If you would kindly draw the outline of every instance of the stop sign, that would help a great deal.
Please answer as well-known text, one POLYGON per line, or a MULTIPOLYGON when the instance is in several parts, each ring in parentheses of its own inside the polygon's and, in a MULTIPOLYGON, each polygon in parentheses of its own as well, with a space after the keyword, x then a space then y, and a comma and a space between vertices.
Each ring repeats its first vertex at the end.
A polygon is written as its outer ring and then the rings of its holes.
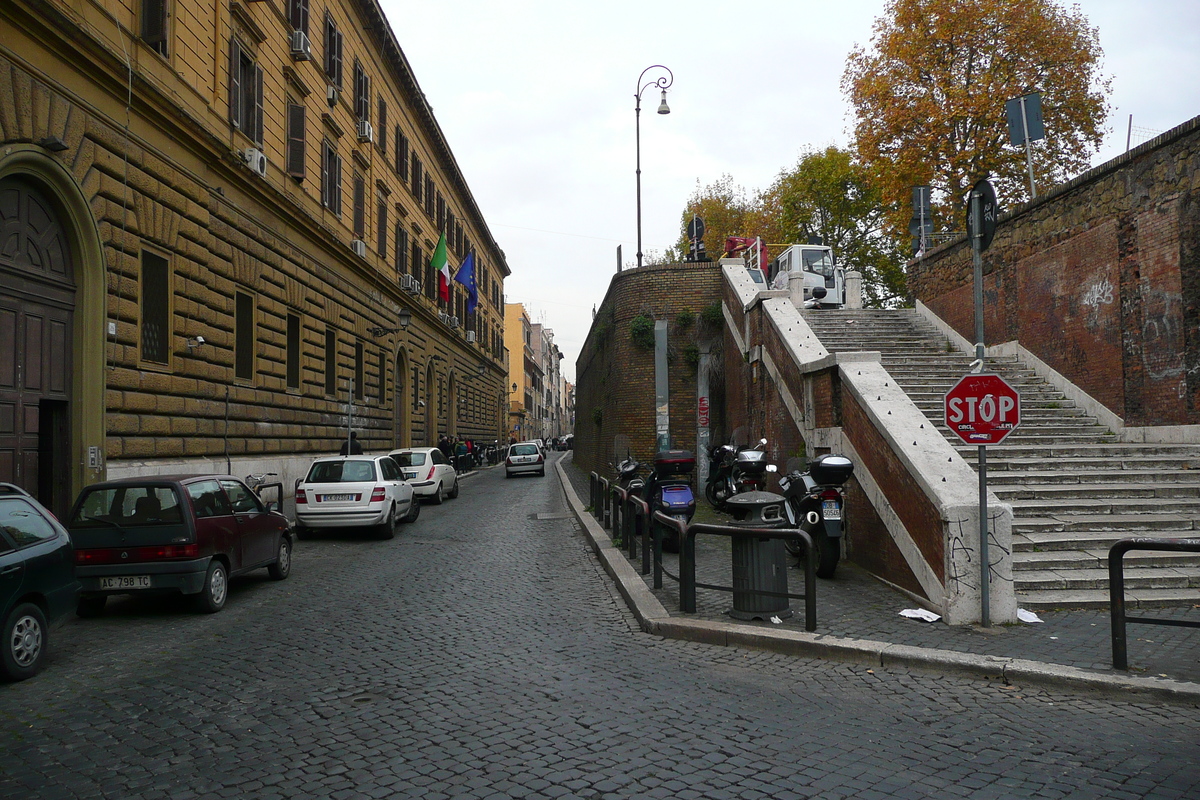
POLYGON ((944 396, 945 421, 949 428, 967 444, 986 445, 999 443, 1020 424, 1020 397, 1018 392, 1001 377, 995 374, 969 374, 961 379, 944 396))

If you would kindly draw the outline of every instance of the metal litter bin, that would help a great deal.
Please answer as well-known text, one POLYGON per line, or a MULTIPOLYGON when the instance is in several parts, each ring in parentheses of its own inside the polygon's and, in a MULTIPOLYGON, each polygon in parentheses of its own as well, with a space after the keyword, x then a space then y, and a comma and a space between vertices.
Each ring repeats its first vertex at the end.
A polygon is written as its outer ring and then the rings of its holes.
MULTIPOLYGON (((762 595, 762 591, 787 594, 787 555, 783 540, 749 536, 734 536, 732 543, 732 568, 733 608, 727 612, 731 617, 741 620, 767 620, 773 616, 783 619, 792 616, 788 598, 762 595)), ((727 501, 734 516, 733 527, 761 528, 781 528, 788 525, 783 513, 784 498, 778 494, 758 491, 734 495, 727 501)))

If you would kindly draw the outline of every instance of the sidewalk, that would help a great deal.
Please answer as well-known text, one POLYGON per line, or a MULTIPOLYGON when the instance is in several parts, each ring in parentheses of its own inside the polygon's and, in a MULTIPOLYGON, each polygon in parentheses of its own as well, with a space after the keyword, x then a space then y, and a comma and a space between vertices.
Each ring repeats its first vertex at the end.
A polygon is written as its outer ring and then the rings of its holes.
MULTIPOLYGON (((988 629, 923 622, 898 616, 902 609, 918 608, 914 601, 844 560, 832 580, 817 579, 817 631, 804 632, 803 600, 792 600, 793 617, 780 623, 735 621, 725 613, 732 605, 731 593, 697 589, 697 614, 678 612, 678 584, 664 575, 662 590, 651 590, 652 575, 640 576, 640 556, 635 563, 612 545, 609 534, 585 508, 588 503, 588 476, 573 465, 572 453, 555 463, 564 481, 568 502, 644 630, 666 636, 722 644, 737 644, 885 667, 890 665, 993 677, 1015 682, 1147 694, 1190 702, 1200 702, 1200 629, 1127 623, 1128 674, 1112 669, 1110 611, 1106 610, 1037 611, 1043 623, 996 625, 988 629)), ((730 586, 731 561, 728 540, 718 537, 697 538, 698 582, 730 586)), ((1200 621, 1197 608, 1128 609, 1129 614, 1200 621)), ((803 572, 790 571, 789 592, 804 593, 803 572)), ((677 576, 677 556, 664 554, 664 567, 677 576)))

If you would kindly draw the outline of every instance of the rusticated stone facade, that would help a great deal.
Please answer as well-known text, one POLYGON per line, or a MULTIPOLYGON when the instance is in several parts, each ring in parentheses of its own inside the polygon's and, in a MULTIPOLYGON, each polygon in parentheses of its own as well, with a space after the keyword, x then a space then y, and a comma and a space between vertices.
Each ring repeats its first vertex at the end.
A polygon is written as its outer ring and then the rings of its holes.
POLYGON ((143 471, 279 471, 286 485, 312 456, 336 451, 347 430, 347 403, 353 381, 353 424, 368 451, 431 442, 442 432, 491 441, 503 436, 506 369, 501 331, 503 280, 510 273, 391 30, 371 0, 339 0, 309 14, 309 4, 171 1, 157 31, 145 16, 155 0, 130 4, 15 0, 0 5, 0 223, 8 247, 0 257, 0 476, 29 487, 61 514, 82 485, 109 475, 143 471), (429 257, 444 232, 452 268, 474 250, 479 306, 468 315, 465 288, 456 284, 449 303, 438 300, 429 257), (53 275, 44 272, 47 253, 66 266, 53 275), (296 33, 307 31, 308 57, 295 47, 296 33), (411 312, 411 325, 402 328, 400 310, 411 312))
MULTIPOLYGON (((1000 217, 993 243, 984 254, 985 339, 988 346, 1016 341, 1132 427, 1200 425, 1200 116, 1000 217)), ((908 282, 913 295, 967 339, 974 340, 971 248, 964 239, 937 249, 909 267, 908 282)))

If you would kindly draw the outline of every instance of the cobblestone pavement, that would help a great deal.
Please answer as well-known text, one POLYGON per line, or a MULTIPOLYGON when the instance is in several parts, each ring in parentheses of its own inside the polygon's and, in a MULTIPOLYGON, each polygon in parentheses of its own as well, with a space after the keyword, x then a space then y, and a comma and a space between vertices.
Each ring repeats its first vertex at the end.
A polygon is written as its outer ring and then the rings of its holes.
POLYGON ((661 639, 640 632, 565 509, 555 475, 507 480, 494 468, 465 479, 461 496, 424 512, 392 542, 335 535, 299 544, 292 577, 280 584, 256 576, 234 582, 226 610, 212 617, 189 613, 178 603, 126 599, 99 620, 73 620, 60 628, 47 671, 25 683, 0 687, 0 798, 450 798, 978 798, 1186 798, 1200 793, 1200 715, 1192 708, 1052 691, 1019 689, 988 681, 877 669, 661 639))
MULTIPOLYGON (((989 629, 921 622, 899 616, 899 610, 917 607, 912 599, 879 582, 850 562, 842 561, 833 580, 817 579, 818 634, 984 655, 1010 657, 1112 673, 1111 618, 1108 609, 1037 611, 1042 623, 993 626, 989 629)), ((1200 683, 1200 629, 1127 623, 1127 651, 1131 675, 1159 676, 1200 683)), ((730 541, 720 536, 697 537, 697 582, 728 586, 732 583, 730 541)), ((732 622, 726 612, 733 606, 731 593, 698 589, 696 618, 732 622)), ((1200 622, 1198 608, 1128 608, 1128 614, 1200 622)), ((663 579, 663 588, 654 592, 668 612, 678 616, 678 585, 668 577, 663 579)), ((803 600, 792 600, 794 615, 777 626, 762 621, 742 624, 804 631, 803 600)), ((567 464, 566 472, 583 503, 588 501, 588 476, 579 469, 567 464)), ((804 572, 796 568, 789 572, 789 593, 804 594, 804 572)), ((678 557, 664 552, 663 565, 673 575, 678 575, 678 557)), ((641 572, 640 555, 634 565, 641 572)), ((652 585, 652 576, 647 575, 647 586, 652 585)))

